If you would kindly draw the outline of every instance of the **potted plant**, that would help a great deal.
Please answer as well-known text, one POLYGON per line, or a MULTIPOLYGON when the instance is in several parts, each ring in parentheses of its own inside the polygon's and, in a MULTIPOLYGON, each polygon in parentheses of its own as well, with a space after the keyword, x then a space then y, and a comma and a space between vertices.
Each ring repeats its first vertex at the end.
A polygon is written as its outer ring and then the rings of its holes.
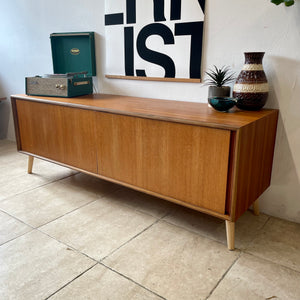
POLYGON ((208 96, 209 98, 214 97, 230 97, 230 86, 225 86, 225 84, 227 84, 235 80, 234 73, 230 71, 230 68, 224 66, 220 68, 215 67, 214 65, 214 69, 210 69, 209 71, 205 72, 209 77, 205 82, 210 85, 208 91, 208 96))

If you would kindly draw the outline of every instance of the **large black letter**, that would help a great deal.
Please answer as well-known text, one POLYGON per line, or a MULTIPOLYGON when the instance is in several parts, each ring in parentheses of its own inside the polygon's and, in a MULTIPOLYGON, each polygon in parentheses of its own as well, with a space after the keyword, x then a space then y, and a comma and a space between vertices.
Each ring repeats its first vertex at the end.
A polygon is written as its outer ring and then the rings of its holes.
POLYGON ((125 75, 128 76, 134 76, 134 61, 133 36, 133 27, 125 27, 124 30, 124 43, 125 71, 125 75))
POLYGON ((181 0, 171 0, 171 18, 169 19, 174 20, 180 20, 181 18, 181 0))
POLYGON ((127 20, 127 24, 137 23, 136 22, 136 0, 126 0, 126 8, 127 20))
MULTIPOLYGON (((163 38, 165 44, 174 44, 174 39, 172 31, 166 26, 162 24, 158 23, 153 23, 155 24, 150 24, 145 26, 140 32, 137 38, 137 50, 140 57, 149 62, 162 66, 165 70, 165 77, 171 78, 175 78, 175 66, 173 60, 168 56, 159 52, 151 50, 146 47, 146 41, 149 36, 154 35, 158 35, 163 38)), ((136 70, 137 76, 146 76, 145 70, 136 70)))
POLYGON ((192 22, 188 23, 181 23, 175 24, 175 34, 176 36, 185 35, 191 35, 191 40, 190 61, 190 78, 200 78, 201 57, 202 55, 202 38, 203 26, 203 22, 192 22))
POLYGON ((119 25, 124 24, 123 17, 123 13, 116 13, 114 14, 109 14, 105 15, 105 26, 114 25, 119 25))
POLYGON ((153 0, 154 10, 154 20, 155 22, 166 21, 166 19, 164 15, 164 0, 153 0))

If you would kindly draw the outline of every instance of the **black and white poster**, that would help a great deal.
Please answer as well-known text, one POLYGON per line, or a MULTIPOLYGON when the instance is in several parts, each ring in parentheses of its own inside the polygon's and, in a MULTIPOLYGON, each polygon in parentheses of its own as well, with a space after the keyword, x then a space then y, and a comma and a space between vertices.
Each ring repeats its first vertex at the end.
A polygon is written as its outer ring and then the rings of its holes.
POLYGON ((106 65, 106 74, 120 76, 180 79, 200 79, 204 17, 205 0, 106 0, 105 13, 106 65))

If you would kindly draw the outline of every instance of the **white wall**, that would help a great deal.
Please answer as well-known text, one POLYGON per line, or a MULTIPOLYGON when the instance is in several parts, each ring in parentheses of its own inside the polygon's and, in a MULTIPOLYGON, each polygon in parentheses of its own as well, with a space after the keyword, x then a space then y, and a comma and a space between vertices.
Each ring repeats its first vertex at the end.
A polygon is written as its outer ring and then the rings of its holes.
MULTIPOLYGON (((214 0, 207 0, 204 44, 202 65, 204 70, 216 64, 217 66, 230 65, 237 74, 243 66, 243 51, 265 51, 264 65, 271 89, 267 107, 280 108, 280 114, 271 187, 262 195, 261 209, 268 214, 295 221, 300 223, 300 78, 300 0, 293 7, 275 6, 268 1, 254 0, 250 1, 230 0, 226 1, 214 0)), ((24 76, 52 73, 52 65, 49 36, 51 32, 85 31, 96 31, 97 70, 98 74, 95 84, 100 92, 120 94, 187 101, 206 102, 207 87, 201 84, 188 83, 147 82, 123 80, 110 80, 105 78, 105 55, 104 0, 66 0, 62 1, 20 0, 11 0, 0 3, 0 97, 24 92, 24 76)), ((0 103, 0 138, 14 139, 13 125, 9 101, 0 103)))

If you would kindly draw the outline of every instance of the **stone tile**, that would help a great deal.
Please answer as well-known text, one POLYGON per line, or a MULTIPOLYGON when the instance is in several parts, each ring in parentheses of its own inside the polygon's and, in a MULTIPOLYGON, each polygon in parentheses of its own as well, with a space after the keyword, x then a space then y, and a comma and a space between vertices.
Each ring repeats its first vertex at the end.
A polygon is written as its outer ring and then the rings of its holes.
MULTIPOLYGON (((16 146, 10 150, 8 148, 7 151, 4 151, 0 152, 0 163, 1 165, 6 164, 11 164, 9 163, 18 164, 22 164, 22 163, 27 165, 27 163, 28 155, 18 152, 16 146)), ((27 167, 26 170, 27 172, 27 167)))
POLYGON ((27 192, 14 196, 0 202, 0 208, 13 216, 34 227, 38 227, 66 214, 67 213, 88 203, 96 200, 99 196, 78 187, 71 187, 59 182, 54 182, 27 192))
MULTIPOLYGON (((17 158, 16 159, 10 162, 5 162, 7 163, 0 162, 1 167, 0 180, 1 183, 5 183, 8 179, 18 177, 21 175, 26 175, 27 173, 27 161, 17 158)), ((4 158, 7 157, 6 155, 2 157, 4 158)))
MULTIPOLYGON (((227 245, 226 234, 225 221, 184 207, 180 207, 175 211, 163 219, 169 223, 182 227, 186 229, 220 242, 227 245)), ((268 216, 261 214, 258 216, 253 215, 253 213, 249 211, 246 211, 245 214, 238 219, 235 226, 235 247, 242 250, 247 248, 252 240, 256 237, 268 219, 268 216)))
POLYGON ((161 218, 168 213, 176 209, 178 206, 172 203, 156 197, 140 192, 127 188, 123 187, 108 196, 110 200, 127 206, 139 211, 157 218, 161 218))
POLYGON ((32 230, 32 228, 1 211, 0 212, 0 225, 1 223, 0 230, 0 245, 1 245, 23 234, 32 230))
POLYGON ((63 183, 82 187, 83 188, 94 192, 102 196, 104 195, 110 199, 110 201, 125 205, 134 209, 141 212, 148 214, 157 218, 160 218, 173 209, 177 206, 167 201, 134 190, 129 188, 123 187, 120 185, 109 182, 96 177, 81 173, 67 178, 62 180, 63 183))
POLYGON ((176 226, 160 221, 140 235, 105 259, 103 263, 111 268, 169 300, 176 299, 205 299, 213 288, 228 269, 232 265, 239 255, 239 251, 228 251, 224 245, 193 233, 176 226))
POLYGON ((61 300, 76 299, 81 300, 92 299, 110 299, 134 300, 163 299, 121 276, 99 264, 68 285, 50 298, 52 300, 56 300, 63 299, 61 300))
POLYGON ((0 299, 44 299, 72 280, 86 270, 94 265, 95 262, 83 255, 69 249, 64 245, 50 238, 44 234, 34 230, 16 239, 1 246, 0 251, 1 266, 0 271, 0 299))
POLYGON ((20 153, 19 154, 16 150, 14 151, 7 152, 3 154, 0 154, 0 162, 1 168, 0 181, 6 180, 7 178, 16 177, 20 175, 28 174, 27 173, 27 168, 28 156, 20 153))
POLYGON ((254 255, 270 261, 272 261, 290 268, 300 272, 300 224, 290 222, 272 217, 263 229, 263 230, 251 244, 247 251, 248 252, 254 255))
POLYGON ((7 198, 33 189, 44 185, 52 181, 49 180, 49 179, 39 175, 35 174, 24 174, 13 177, 8 177, 4 180, 1 180, 0 185, 0 201, 7 198))
MULTIPOLYGON (((4 182, 9 178, 14 177, 18 177, 21 175, 27 175, 28 155, 21 154, 17 152, 11 152, 8 154, 0 155, 0 163, 1 167, 0 182, 4 182)), ((62 178, 70 176, 75 174, 78 172, 68 168, 49 162, 36 158, 34 158, 33 169, 33 175, 47 178, 49 182, 50 181, 58 180, 62 178)))
MULTIPOLYGON (((69 168, 53 163, 46 161, 40 159, 34 158, 33 169, 33 174, 37 174, 41 176, 49 178, 52 181, 59 180, 63 178, 69 177, 69 176, 77 174, 79 172, 69 168)), ((27 161, 26 163, 26 167, 25 171, 27 172, 27 161)))
POLYGON ((27 174, 27 168, 28 156, 15 151, 11 151, 0 155, 0 163, 1 167, 0 180, 0 200, 4 199, 9 197, 35 188, 60 179, 76 174, 76 172, 68 168, 63 167, 58 165, 35 158, 33 168, 33 174, 27 174))
POLYGON ((100 260, 152 224, 157 220, 152 217, 135 211, 125 206, 114 203, 104 198, 102 198, 94 202, 69 214, 46 225, 40 228, 42 231, 59 240, 67 244, 97 260, 100 260))
MULTIPOLYGON (((0 182, 4 181, 11 177, 17 177, 20 175, 27 175, 28 155, 23 154, 17 151, 17 147, 15 143, 7 141, 2 144, 0 142, 0 163, 1 167, 0 182)), ((33 173, 39 176, 46 177, 51 180, 57 180, 77 173, 78 172, 65 167, 49 162, 42 160, 43 159, 34 158, 33 173)))
POLYGON ((292 270, 250 255, 243 255, 230 270, 212 294, 208 299, 211 300, 241 300, 263 300, 267 299, 282 300, 300 300, 300 273, 296 272, 292 270))
POLYGON ((61 180, 62 183, 71 185, 72 186, 80 187, 88 191, 96 194, 102 196, 109 194, 115 191, 120 188, 120 185, 115 184, 108 181, 106 181, 96 177, 82 173, 79 173, 75 175, 61 180))

